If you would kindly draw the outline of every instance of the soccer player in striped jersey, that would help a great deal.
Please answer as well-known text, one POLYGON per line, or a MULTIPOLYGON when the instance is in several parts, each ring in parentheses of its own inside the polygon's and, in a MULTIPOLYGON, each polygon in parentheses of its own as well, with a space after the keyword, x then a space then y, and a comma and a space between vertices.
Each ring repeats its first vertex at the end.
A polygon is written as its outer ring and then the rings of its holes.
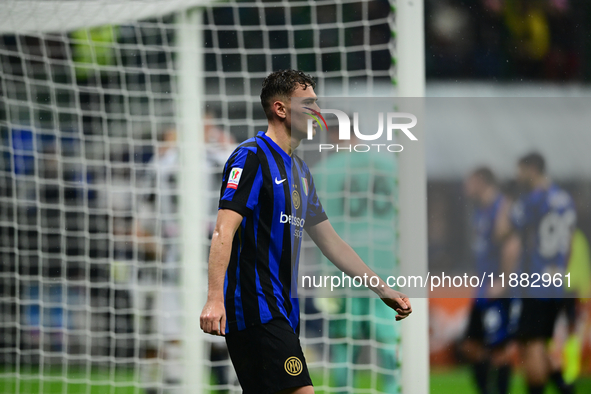
POLYGON ((519 343, 528 387, 529 394, 542 394, 549 379, 553 381, 562 394, 569 394, 573 392, 573 387, 565 383, 560 372, 552 373, 550 360, 546 343, 553 335, 555 323, 560 312, 565 306, 565 291, 563 286, 553 286, 545 287, 542 283, 543 275, 552 278, 557 274, 565 274, 573 232, 576 224, 576 213, 573 201, 570 195, 551 181, 546 174, 545 160, 540 154, 535 152, 522 157, 518 163, 518 182, 526 191, 523 197, 516 202, 506 216, 501 233, 515 232, 521 237, 522 253, 517 273, 529 276, 529 282, 520 281, 514 288, 522 298, 512 299, 510 329, 519 343))
MULTIPOLYGON (((302 235, 305 230, 327 258, 349 276, 376 276, 349 246, 338 236, 329 221, 316 192, 314 181, 307 166, 293 151, 306 136, 307 118, 296 116, 304 111, 300 105, 317 109, 314 79, 300 71, 285 70, 272 73, 264 80, 261 93, 261 103, 268 119, 268 130, 244 142, 233 152, 225 166, 218 215, 210 252, 208 298, 201 315, 201 326, 205 333, 225 336, 232 362, 244 393, 287 393, 308 394, 314 392, 299 340, 299 301, 295 295, 298 263, 302 235)), ((401 320, 412 312, 408 297, 388 287, 382 280, 372 289, 385 303, 397 312, 396 320, 401 320)))
MULTIPOLYGON (((491 386, 495 386, 493 392, 500 394, 508 394, 511 368, 506 345, 510 339, 509 330, 509 314, 510 300, 497 292, 503 288, 498 284, 492 287, 485 286, 477 288, 471 311, 467 328, 462 346, 465 355, 472 364, 473 374, 480 393, 485 394, 491 392, 491 386)), ((473 171, 464 183, 465 194, 475 205, 472 219, 473 249, 476 272, 478 276, 493 274, 495 277, 514 267, 519 257, 520 248, 519 239, 515 234, 502 239, 497 235, 504 209, 510 202, 500 191, 494 173, 487 167, 480 167, 473 171)))

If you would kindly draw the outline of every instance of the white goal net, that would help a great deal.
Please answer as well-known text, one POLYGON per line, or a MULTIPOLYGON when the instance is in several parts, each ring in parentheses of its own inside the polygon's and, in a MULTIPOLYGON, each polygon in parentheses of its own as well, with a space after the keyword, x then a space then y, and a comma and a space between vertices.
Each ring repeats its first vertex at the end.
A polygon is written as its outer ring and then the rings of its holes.
MULTIPOLYGON (((183 330, 189 314, 199 314, 205 298, 205 280, 191 284, 185 279, 206 274, 206 253, 215 217, 223 164, 237 144, 267 127, 258 96, 263 78, 275 69, 301 69, 317 78, 318 96, 391 96, 395 69, 394 12, 390 1, 232 1, 206 4, 190 1, 94 1, 7 1, 0 10, 0 393, 182 393, 188 368, 198 374, 202 393, 239 392, 223 340, 183 330), (194 131, 204 146, 201 183, 185 189, 180 187, 184 133, 190 132, 183 116, 183 86, 189 73, 199 78, 198 121, 204 130, 194 131), (189 264, 185 259, 183 209, 194 199, 204 201, 198 208, 205 220, 199 224, 203 237, 191 241, 200 245, 201 257, 189 264), (191 69, 184 57, 181 33, 197 40, 194 56, 203 56, 203 69, 191 69), (189 335, 201 341, 202 355, 182 355, 189 335), (201 296, 190 305, 183 298, 185 286, 201 296), (193 277, 184 272, 193 265, 193 277)), ((301 337, 317 392, 391 393, 399 391, 399 332, 395 328, 383 339, 379 307, 346 302, 302 300, 301 337)), ((300 153, 322 172, 323 164, 304 147, 300 153)), ((344 215, 340 220, 345 224, 359 219, 344 215)), ((341 198, 350 198, 350 190, 343 190, 341 198)))

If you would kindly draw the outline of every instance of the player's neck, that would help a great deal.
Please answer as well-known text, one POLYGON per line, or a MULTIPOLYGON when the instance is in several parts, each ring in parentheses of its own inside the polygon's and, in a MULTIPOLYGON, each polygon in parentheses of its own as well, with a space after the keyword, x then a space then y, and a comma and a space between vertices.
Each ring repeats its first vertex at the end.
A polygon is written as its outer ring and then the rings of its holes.
POLYGON ((533 180, 532 184, 532 188, 533 190, 544 189, 548 189, 550 185, 550 181, 548 177, 545 176, 541 176, 533 180))
POLYGON ((274 141, 280 148, 290 156, 291 156, 294 150, 299 146, 300 142, 299 140, 292 138, 292 137, 285 127, 275 125, 270 123, 266 132, 267 137, 274 141))
POLYGON ((482 206, 487 207, 493 204, 496 199, 498 195, 498 189, 494 187, 491 187, 486 189, 482 195, 481 200, 481 202, 482 206))

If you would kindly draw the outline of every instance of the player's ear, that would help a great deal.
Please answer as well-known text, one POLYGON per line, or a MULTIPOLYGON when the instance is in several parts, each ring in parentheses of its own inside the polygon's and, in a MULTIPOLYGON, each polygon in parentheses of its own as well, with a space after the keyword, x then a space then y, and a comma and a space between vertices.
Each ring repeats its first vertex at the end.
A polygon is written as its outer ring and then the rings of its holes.
POLYGON ((287 115, 287 110, 286 106, 284 102, 280 100, 275 100, 272 105, 273 110, 277 116, 284 119, 287 115))

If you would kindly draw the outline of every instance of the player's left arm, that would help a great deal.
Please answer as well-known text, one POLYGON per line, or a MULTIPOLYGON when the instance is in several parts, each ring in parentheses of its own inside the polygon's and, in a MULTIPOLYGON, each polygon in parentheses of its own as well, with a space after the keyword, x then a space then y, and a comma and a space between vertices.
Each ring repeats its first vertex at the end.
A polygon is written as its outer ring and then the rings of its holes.
POLYGON ((494 229, 494 238, 497 243, 501 244, 508 238, 515 234, 515 229, 512 223, 511 218, 511 211, 514 205, 511 201, 506 198, 504 198, 495 220, 494 229))
POLYGON ((383 302, 398 313, 395 320, 402 320, 412 313, 411 303, 407 296, 393 289, 389 288, 385 282, 363 262, 351 246, 346 243, 337 233, 331 224, 328 220, 326 220, 307 228, 307 232, 322 252, 335 266, 348 275, 352 277, 358 276, 377 277, 379 281, 378 285, 369 287, 373 291, 381 298, 383 302))
POLYGON ((362 277, 374 277, 378 278, 379 282, 376 287, 371 286, 370 289, 376 293, 382 300, 386 304, 398 313, 395 319, 400 320, 406 318, 412 311, 411 305, 407 296, 387 286, 388 285, 364 263, 351 246, 346 243, 337 233, 329 221, 320 201, 316 188, 314 180, 305 164, 306 177, 310 182, 307 203, 308 207, 307 212, 305 229, 324 255, 338 268, 349 276, 353 277, 357 276, 362 277))

